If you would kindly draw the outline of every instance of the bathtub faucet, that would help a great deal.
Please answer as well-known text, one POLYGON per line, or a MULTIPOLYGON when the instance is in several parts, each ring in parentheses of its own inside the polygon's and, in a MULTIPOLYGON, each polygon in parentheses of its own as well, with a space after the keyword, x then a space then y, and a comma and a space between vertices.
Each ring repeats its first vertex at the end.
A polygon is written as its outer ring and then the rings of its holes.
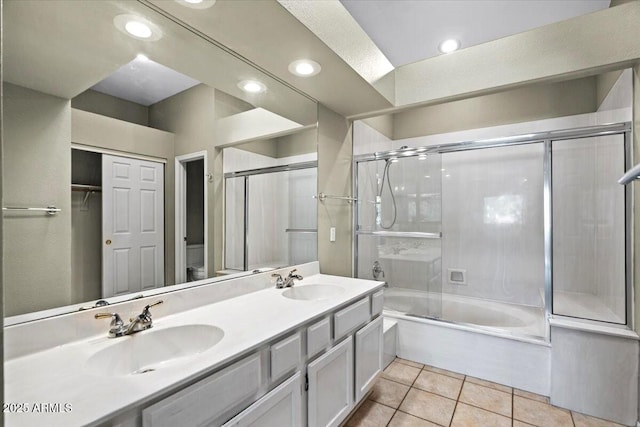
POLYGON ((378 280, 380 275, 380 273, 384 279, 385 275, 381 265, 379 261, 376 260, 373 264, 372 273, 374 280, 378 280))

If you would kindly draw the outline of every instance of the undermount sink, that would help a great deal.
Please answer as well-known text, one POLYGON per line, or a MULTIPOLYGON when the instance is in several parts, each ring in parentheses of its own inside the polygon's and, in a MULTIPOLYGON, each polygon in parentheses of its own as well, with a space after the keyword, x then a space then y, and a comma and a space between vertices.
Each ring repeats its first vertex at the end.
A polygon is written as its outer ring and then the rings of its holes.
POLYGON ((224 331, 217 327, 209 325, 200 325, 196 324, 149 330, 131 335, 114 339, 114 344, 99 351, 88 358, 86 368, 94 374, 109 376, 124 376, 152 372, 175 362, 182 361, 209 349, 218 343, 224 337, 224 331))
POLYGON ((317 284, 308 284, 310 285, 294 286, 285 290, 282 294, 284 297, 296 300, 320 300, 330 298, 338 295, 344 292, 344 288, 335 285, 317 284))

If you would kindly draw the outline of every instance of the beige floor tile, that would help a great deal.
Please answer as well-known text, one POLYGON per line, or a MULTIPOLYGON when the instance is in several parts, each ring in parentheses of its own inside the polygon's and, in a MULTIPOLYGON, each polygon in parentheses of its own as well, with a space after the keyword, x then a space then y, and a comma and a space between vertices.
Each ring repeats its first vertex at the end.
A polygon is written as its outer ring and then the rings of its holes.
POLYGON ((366 400, 347 422, 346 427, 385 427, 389 422, 394 414, 395 410, 384 405, 368 400, 366 400))
POLYGON ((411 361, 409 360, 396 357, 395 361, 404 364, 422 369, 424 366, 424 365, 417 362, 411 361))
POLYGON ((385 369, 383 373, 383 377, 407 385, 411 385, 417 377, 420 372, 420 368, 413 367, 394 361, 385 369))
POLYGON ((374 401, 397 409, 409 390, 409 386, 383 378, 379 378, 374 385, 373 390, 369 397, 369 399, 374 401))
POLYGON ((500 384, 473 377, 467 376, 465 380, 472 383, 491 388, 507 393, 512 393, 513 389, 510 387, 500 384))
POLYGON ((531 424, 542 427, 573 427, 573 423, 569 411, 541 402, 521 397, 522 396, 514 396, 513 401, 513 418, 531 424))
POLYGON ((518 389, 514 388, 513 391, 514 395, 520 396, 523 397, 541 402, 545 403, 549 403, 549 397, 533 393, 518 389))
POLYGON ((459 402, 456 408, 451 425, 451 427, 485 427, 489 426, 494 427, 511 427, 511 418, 505 417, 501 415, 478 408, 459 402))
POLYGON ((466 377, 462 374, 458 373, 439 368, 433 367, 425 364, 424 369, 429 371, 438 373, 459 379, 463 379, 466 377))
POLYGON ((515 420, 513 420, 513 427, 530 427, 534 425, 526 423, 525 423, 521 421, 515 420))
POLYGON ((388 425, 388 427, 440 427, 439 425, 435 424, 423 419, 401 412, 397 411, 394 415, 391 421, 388 425))
POLYGON ((462 385, 463 381, 458 379, 437 373, 425 370, 423 370, 414 382, 413 387, 426 391, 444 396, 457 401, 462 385))
POLYGON ((465 381, 459 400, 462 402, 511 418, 512 414, 512 394, 504 392, 465 381))
POLYGON ((399 409, 403 412, 416 416, 441 425, 448 426, 452 418, 456 403, 456 401, 449 399, 427 392, 412 388, 408 393, 401 405, 399 409))
POLYGON ((609 421, 589 416, 576 412, 572 412, 573 422, 574 420, 575 427, 622 427, 622 425, 609 421))

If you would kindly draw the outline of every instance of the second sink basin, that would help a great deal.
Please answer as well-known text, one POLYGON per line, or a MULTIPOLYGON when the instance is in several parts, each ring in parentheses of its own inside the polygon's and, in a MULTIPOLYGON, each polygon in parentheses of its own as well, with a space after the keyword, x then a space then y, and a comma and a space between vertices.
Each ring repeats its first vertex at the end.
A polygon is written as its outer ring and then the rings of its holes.
POLYGON ((308 285, 294 286, 285 290, 282 294, 284 297, 297 300, 320 300, 330 298, 338 295, 344 292, 344 288, 335 285, 319 284, 310 284, 308 285))
POLYGON ((87 361, 86 368, 94 374, 109 376, 122 376, 152 372, 173 363, 205 351, 217 344, 224 336, 223 330, 214 326, 197 324, 171 327, 162 329, 153 329, 128 336, 114 339, 115 343, 91 355, 87 361))

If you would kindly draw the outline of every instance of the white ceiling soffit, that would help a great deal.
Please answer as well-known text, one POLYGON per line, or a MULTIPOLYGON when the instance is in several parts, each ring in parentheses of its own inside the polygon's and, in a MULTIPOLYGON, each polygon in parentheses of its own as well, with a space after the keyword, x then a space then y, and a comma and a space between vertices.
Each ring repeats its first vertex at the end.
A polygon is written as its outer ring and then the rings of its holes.
POLYGON ((96 91, 130 101, 145 106, 149 106, 199 84, 200 82, 145 57, 139 56, 123 66, 91 88, 96 91))
POLYGON ((448 0, 339 0, 389 60, 396 67, 439 55, 438 46, 443 40, 452 38, 461 41, 462 49, 589 13, 608 8, 611 0, 458 0, 454 1, 448 0))
MULTIPOLYGON (((340 2, 336 0, 327 1, 278 0, 278 2, 328 46, 364 79, 373 85, 386 75, 394 70, 394 66, 340 2)), ((393 101, 393 91, 391 86, 391 93, 384 90, 390 88, 377 88, 388 100, 393 101)))

